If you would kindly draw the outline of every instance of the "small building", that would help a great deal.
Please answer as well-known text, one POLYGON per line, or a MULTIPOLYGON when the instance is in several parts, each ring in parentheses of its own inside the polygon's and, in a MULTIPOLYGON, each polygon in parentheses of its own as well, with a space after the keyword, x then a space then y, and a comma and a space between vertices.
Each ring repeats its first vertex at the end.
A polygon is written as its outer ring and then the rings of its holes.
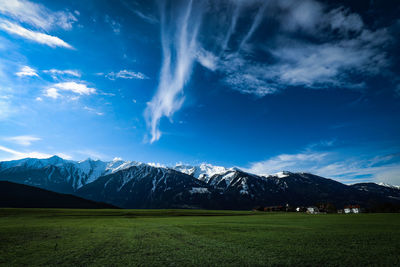
POLYGON ((359 205, 348 205, 344 207, 344 213, 347 214, 353 213, 356 214, 361 213, 361 209, 359 205))
POLYGON ((307 207, 307 211, 305 211, 309 214, 317 214, 319 213, 319 209, 318 208, 314 206, 309 206, 311 207, 307 207))

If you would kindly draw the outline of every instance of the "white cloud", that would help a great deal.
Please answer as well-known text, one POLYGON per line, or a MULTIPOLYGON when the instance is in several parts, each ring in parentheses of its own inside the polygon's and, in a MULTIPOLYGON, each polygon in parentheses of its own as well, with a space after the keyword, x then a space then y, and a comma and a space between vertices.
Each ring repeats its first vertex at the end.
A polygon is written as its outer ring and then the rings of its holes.
MULTIPOLYGON (((44 92, 44 96, 51 98, 56 99, 62 96, 60 95, 62 94, 59 94, 57 89, 55 88, 46 88, 44 92)), ((39 102, 40 101, 43 99, 39 98, 40 99, 39 102)), ((38 98, 36 99, 38 100, 38 98)))
POLYGON ((26 23, 37 28, 48 30, 56 26, 60 27, 66 30, 70 30, 72 28, 72 24, 78 20, 72 13, 63 11, 53 12, 48 9, 42 5, 28 1, 24 0, 0 0, 0 13, 4 15, 8 16, 22 23, 26 23))
POLYGON ((26 158, 48 158, 54 156, 52 155, 57 155, 65 159, 69 159, 72 158, 68 155, 63 153, 59 153, 51 154, 33 151, 27 151, 21 152, 23 151, 18 151, 2 146, 0 146, 0 151, 7 152, 5 153, 12 154, 9 156, 0 158, 1 161, 12 160, 14 160, 26 158))
POLYGON ((332 10, 327 14, 328 18, 326 22, 330 24, 331 28, 334 30, 338 30, 344 34, 346 35, 350 32, 359 32, 363 30, 364 26, 362 19, 358 14, 352 13, 347 9, 343 7, 339 7, 339 8, 332 10))
POLYGON ((302 30, 313 30, 321 21, 323 13, 323 5, 317 1, 311 0, 305 0, 303 1, 272 1, 273 8, 274 10, 278 9, 279 19, 283 28, 287 30, 294 31, 301 29, 302 30))
POLYGON ((291 154, 283 154, 276 156, 264 161, 253 163, 248 170, 253 173, 258 174, 271 174, 286 170, 295 171, 308 171, 327 157, 327 153, 309 152, 303 152, 305 153, 291 154))
POLYGON ((73 47, 64 41, 57 37, 53 36, 43 33, 27 29, 19 25, 6 20, 0 20, 0 29, 2 29, 7 32, 11 34, 14 34, 27 39, 38 43, 47 45, 53 48, 56 47, 62 47, 66 48, 73 49, 73 47))
POLYGON ((151 24, 157 24, 158 22, 157 18, 152 15, 148 14, 143 14, 145 13, 138 11, 140 10, 134 10, 134 13, 141 18, 147 22, 151 24))
POLYGON ((56 80, 57 79, 60 77, 65 76, 70 76, 79 78, 81 77, 81 73, 77 70, 65 70, 52 69, 48 70, 43 70, 43 72, 48 74, 51 75, 52 78, 56 80))
POLYGON ((186 7, 180 11, 174 10, 179 13, 168 16, 164 6, 162 11, 161 22, 161 36, 163 56, 159 85, 156 93, 148 104, 145 113, 147 124, 151 132, 151 136, 150 143, 159 139, 161 135, 159 128, 160 119, 165 116, 170 118, 182 105, 184 99, 182 95, 184 87, 189 80, 196 57, 197 37, 201 21, 201 8, 196 6, 192 7, 195 3, 188 1, 186 7), (171 21, 167 20, 168 17, 171 21))
MULTIPOLYGON (((116 73, 112 72, 111 72, 105 75, 105 77, 111 80, 115 80, 116 78, 127 79, 138 79, 142 80, 144 79, 148 79, 148 77, 144 74, 140 72, 136 72, 127 70, 122 70, 116 73)), ((102 72, 101 74, 98 75, 102 75, 102 72)))
POLYGON ((345 183, 368 182, 383 182, 396 185, 400 185, 400 154, 392 154, 376 157, 363 158, 346 156, 346 160, 340 157, 340 153, 334 152, 326 152, 307 150, 297 154, 283 154, 275 156, 263 161, 252 163, 249 169, 243 168, 247 171, 257 174, 273 174, 281 171, 304 172, 308 172, 328 178, 332 178, 345 183))
MULTIPOLYGON (((350 74, 367 75, 375 75, 383 68, 387 67, 389 63, 387 56, 382 50, 391 39, 391 37, 385 28, 369 30, 360 16, 342 7, 332 10, 323 4, 313 0, 299 1, 287 1, 269 1, 264 12, 258 11, 248 31, 243 34, 241 43, 238 48, 230 47, 232 51, 224 52, 227 45, 222 46, 219 61, 218 71, 225 76, 222 81, 230 87, 241 92, 261 96, 272 94, 291 86, 302 86, 315 89, 324 89, 332 87, 350 88, 360 88, 365 84, 352 81, 350 74), (262 23, 262 19, 279 22, 281 29, 266 40, 267 45, 262 42, 252 43, 244 51, 240 51, 244 43, 250 43, 250 37, 262 23), (273 60, 266 62, 262 62, 251 56, 253 48, 264 50, 267 56, 273 60), (301 32, 306 38, 293 37, 294 32, 301 32), (318 42, 309 41, 316 38, 318 42)), ((225 44, 229 44, 229 40, 225 40, 225 44)), ((239 15, 233 14, 234 18, 239 15)))
MULTIPOLYGON (((127 8, 133 13, 142 19, 151 24, 156 24, 158 23, 158 19, 152 15, 150 14, 144 14, 143 12, 139 11, 137 7, 133 8, 131 5, 132 1, 131 3, 127 3, 126 1, 121 1, 125 6, 127 8)), ((133 4, 135 4, 134 1, 133 4)))
POLYGON ((52 156, 52 155, 46 153, 36 152, 22 152, 18 151, 2 146, 0 146, 0 151, 2 151, 10 154, 12 155, 7 157, 0 159, 4 161, 7 160, 13 160, 25 158, 48 158, 52 156))
POLYGON ((103 116, 105 114, 102 112, 100 112, 92 108, 85 106, 84 109, 99 116, 103 116))
POLYGON ((80 82, 68 81, 70 82, 65 82, 55 83, 44 89, 43 94, 45 96, 51 98, 56 99, 62 96, 61 92, 68 92, 73 93, 78 95, 80 96, 74 96, 70 97, 70 100, 76 100, 82 95, 87 95, 96 94, 97 90, 94 88, 88 87, 85 83, 81 81, 80 82))
POLYGON ((399 180, 400 174, 400 164, 396 165, 389 166, 383 169, 378 173, 375 176, 375 181, 379 183, 384 183, 394 185, 400 185, 400 178, 399 180))
POLYGON ((39 77, 36 70, 28 66, 25 66, 21 67, 20 71, 14 74, 17 75, 19 77, 27 76, 32 77, 34 76, 39 77))
POLYGON ((164 3, 161 7, 161 36, 163 59, 157 91, 145 110, 145 115, 151 136, 151 142, 158 140, 161 135, 159 128, 160 120, 164 117, 171 118, 175 112, 181 108, 184 100, 184 87, 189 81, 195 61, 217 74, 223 84, 232 89, 247 94, 252 94, 260 97, 277 93, 288 88, 303 87, 313 89, 339 88, 344 89, 359 89, 365 87, 364 78, 380 74, 390 65, 390 60, 384 49, 394 40, 387 29, 376 27, 372 29, 364 23, 361 16, 341 6, 334 8, 324 3, 313 0, 272 0, 268 1, 256 0, 243 1, 234 0, 221 2, 221 1, 208 2, 205 6, 199 1, 185 1, 180 5, 169 5, 164 3))
POLYGON ((215 55, 210 52, 200 48, 197 52, 197 60, 200 64, 206 68, 211 69, 209 70, 215 71, 217 67, 218 59, 215 55))
POLYGON ((242 50, 240 49, 247 43, 254 33, 261 23, 264 17, 264 14, 267 7, 268 2, 265 2, 259 6, 257 13, 253 20, 250 28, 242 39, 242 40, 239 45, 238 50, 242 50))
POLYGON ((41 140, 41 138, 33 136, 25 135, 21 136, 17 136, 9 137, 4 138, 4 140, 18 144, 24 146, 30 146, 32 143, 33 142, 41 140))
POLYGON ((88 95, 97 93, 95 88, 87 87, 87 85, 81 82, 80 83, 74 82, 61 82, 52 85, 53 88, 58 88, 56 89, 64 91, 68 91, 81 95, 88 95))

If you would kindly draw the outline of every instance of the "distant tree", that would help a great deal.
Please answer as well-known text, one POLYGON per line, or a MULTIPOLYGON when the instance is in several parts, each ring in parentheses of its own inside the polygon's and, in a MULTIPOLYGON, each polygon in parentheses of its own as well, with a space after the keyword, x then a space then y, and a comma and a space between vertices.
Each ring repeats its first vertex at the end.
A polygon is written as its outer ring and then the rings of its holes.
POLYGON ((334 204, 330 203, 318 203, 316 206, 318 207, 320 212, 332 213, 336 213, 337 211, 337 209, 334 204))
POLYGON ((337 209, 335 205, 331 203, 327 203, 326 206, 326 212, 329 213, 337 213, 337 209))
POLYGON ((260 211, 264 211, 264 207, 262 206, 258 206, 256 207, 252 210, 260 211))

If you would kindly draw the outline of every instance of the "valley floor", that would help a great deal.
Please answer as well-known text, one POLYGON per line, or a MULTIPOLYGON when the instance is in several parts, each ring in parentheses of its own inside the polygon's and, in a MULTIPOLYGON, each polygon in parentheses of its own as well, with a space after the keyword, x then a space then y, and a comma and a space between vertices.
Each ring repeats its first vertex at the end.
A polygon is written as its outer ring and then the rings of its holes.
POLYGON ((400 214, 309 215, 305 214, 225 211, 175 210, 73 210, 51 209, 0 209, 0 266, 114 266, 189 265, 193 266, 210 265, 235 266, 276 265, 352 266, 371 265, 400 266, 400 214))

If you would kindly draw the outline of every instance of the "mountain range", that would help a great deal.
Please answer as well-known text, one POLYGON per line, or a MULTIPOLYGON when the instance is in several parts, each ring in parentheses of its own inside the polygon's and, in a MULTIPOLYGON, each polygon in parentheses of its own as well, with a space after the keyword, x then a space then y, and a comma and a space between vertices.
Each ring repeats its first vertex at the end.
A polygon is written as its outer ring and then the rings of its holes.
POLYGON ((132 161, 125 161, 118 159, 108 162, 88 159, 83 161, 66 160, 56 156, 46 159, 39 159, 29 158, 18 160, 0 162, 0 180, 23 184, 64 194, 70 194, 93 201, 106 203, 123 208, 195 208, 218 209, 249 209, 259 206, 269 206, 282 205, 301 206, 314 205, 318 203, 331 203, 339 208, 349 204, 356 204, 366 207, 384 203, 400 204, 400 191, 399 187, 369 183, 362 183, 350 185, 346 185, 334 180, 307 173, 301 173, 281 172, 277 174, 260 176, 246 172, 237 168, 227 168, 204 164, 193 166, 180 164, 172 167, 163 167, 132 161))

